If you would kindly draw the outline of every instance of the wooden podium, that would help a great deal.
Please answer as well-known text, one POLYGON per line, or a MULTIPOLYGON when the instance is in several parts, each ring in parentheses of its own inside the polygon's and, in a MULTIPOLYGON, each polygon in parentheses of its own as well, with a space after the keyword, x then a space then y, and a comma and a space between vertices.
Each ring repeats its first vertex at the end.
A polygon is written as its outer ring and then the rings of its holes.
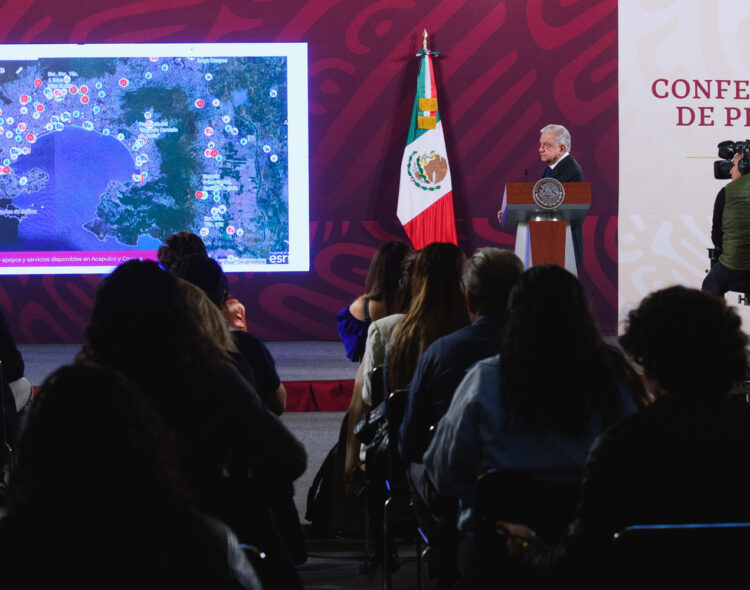
POLYGON ((577 271, 571 226, 577 227, 581 226, 591 203, 590 183, 561 183, 564 190, 564 198, 560 204, 552 208, 541 207, 535 200, 533 190, 537 183, 506 183, 502 206, 503 215, 501 225, 507 228, 516 228, 516 241, 515 252, 527 268, 536 265, 548 263, 556 264, 565 268, 577 277, 577 271))

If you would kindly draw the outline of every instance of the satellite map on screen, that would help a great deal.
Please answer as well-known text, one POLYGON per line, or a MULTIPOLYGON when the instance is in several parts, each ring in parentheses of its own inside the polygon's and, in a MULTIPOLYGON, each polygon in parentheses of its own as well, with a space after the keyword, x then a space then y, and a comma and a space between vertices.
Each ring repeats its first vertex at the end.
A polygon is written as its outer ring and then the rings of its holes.
POLYGON ((0 249, 6 262, 19 253, 16 261, 20 266, 114 264, 144 252, 153 252, 166 236, 185 229, 200 234, 212 256, 223 263, 267 264, 285 259, 289 252, 287 58, 283 56, 224 57, 184 56, 180 57, 68 57, 18 61, 0 60, 0 249))

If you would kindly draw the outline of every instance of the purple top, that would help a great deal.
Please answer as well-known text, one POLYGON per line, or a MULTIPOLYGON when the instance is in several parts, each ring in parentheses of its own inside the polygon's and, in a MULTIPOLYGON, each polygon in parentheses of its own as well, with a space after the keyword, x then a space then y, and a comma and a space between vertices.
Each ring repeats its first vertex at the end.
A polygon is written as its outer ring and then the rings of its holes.
POLYGON ((347 358, 354 362, 360 362, 364 355, 368 329, 370 324, 369 307, 369 300, 365 298, 365 320, 363 321, 356 318, 350 313, 348 305, 337 314, 337 329, 347 353, 347 358))

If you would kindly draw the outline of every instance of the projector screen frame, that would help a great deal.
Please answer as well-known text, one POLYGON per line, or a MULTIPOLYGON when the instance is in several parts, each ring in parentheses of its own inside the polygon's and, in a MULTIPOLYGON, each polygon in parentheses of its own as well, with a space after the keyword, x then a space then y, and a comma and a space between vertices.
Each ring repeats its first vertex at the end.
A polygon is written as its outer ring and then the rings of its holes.
MULTIPOLYGON (((287 137, 288 250, 271 253, 264 263, 217 258, 227 272, 309 271, 309 167, 308 126, 307 43, 148 44, 82 44, 0 45, 0 67, 7 62, 35 62, 40 59, 71 58, 153 58, 161 60, 184 58, 283 57, 286 61, 287 117, 285 121, 287 137)), ((155 250, 139 250, 126 245, 127 249, 105 250, 113 259, 110 263, 78 265, 65 259, 76 259, 75 252, 37 251, 0 251, 0 275, 59 274, 107 274, 126 258, 154 258, 155 250), (7 261, 24 258, 24 266, 18 266, 7 261), (50 263, 34 264, 34 258, 50 259, 50 263), (50 257, 59 259, 53 263, 50 257)), ((81 250, 80 255, 95 251, 81 250)), ((4 156, 0 154, 0 168, 4 156)), ((0 109, 0 122, 4 116, 0 109)))

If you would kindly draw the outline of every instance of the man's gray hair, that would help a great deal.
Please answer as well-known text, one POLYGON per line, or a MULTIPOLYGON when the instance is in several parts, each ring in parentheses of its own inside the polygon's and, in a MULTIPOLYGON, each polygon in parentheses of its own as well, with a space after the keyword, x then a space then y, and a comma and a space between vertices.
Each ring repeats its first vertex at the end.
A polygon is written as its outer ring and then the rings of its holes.
POLYGON ((569 132, 563 125, 551 124, 544 127, 540 130, 540 133, 554 133, 556 141, 558 145, 562 144, 566 146, 566 150, 569 154, 571 150, 571 137, 569 132))
POLYGON ((499 313, 506 309, 508 297, 513 286, 523 271, 523 264, 513 251, 501 249, 496 247, 484 247, 476 250, 473 255, 464 262, 462 273, 462 280, 466 291, 472 294, 476 311, 480 314, 499 313))

